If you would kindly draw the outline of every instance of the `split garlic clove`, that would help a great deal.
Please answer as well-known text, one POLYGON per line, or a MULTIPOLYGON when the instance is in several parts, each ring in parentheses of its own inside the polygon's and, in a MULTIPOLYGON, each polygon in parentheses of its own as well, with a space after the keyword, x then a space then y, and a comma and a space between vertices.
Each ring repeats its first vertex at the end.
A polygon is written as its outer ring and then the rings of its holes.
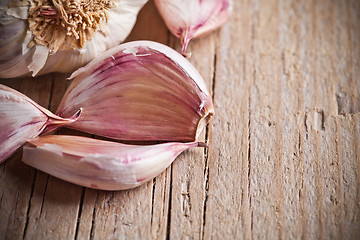
POLYGON ((75 136, 53 135, 48 135, 33 139, 28 141, 28 145, 24 146, 23 151, 23 162, 31 166, 49 174, 69 182, 91 188, 106 190, 122 190, 136 187, 154 178, 169 166, 178 155, 185 150, 194 147, 206 147, 205 143, 198 142, 184 143, 175 142, 152 145, 129 145, 83 137, 75 136))
POLYGON ((27 140, 38 136, 47 126, 50 130, 60 126, 74 122, 78 117, 80 113, 79 112, 67 119, 59 117, 39 105, 26 96, 10 88, 0 84, 0 114, 1 118, 0 125, 0 163, 4 161, 8 157, 27 140))
POLYGON ((27 1, 13 0, 4 0, 0 5, 0 17, 3 21, 0 25, 0 33, 7 32, 1 35, 0 44, 0 56, 9 55, 4 61, 0 61, 0 78, 11 78, 26 75, 39 75, 51 72, 71 72, 87 63, 106 50, 124 41, 134 26, 138 13, 148 0, 119 0, 97 1, 88 0, 78 1, 32 0, 27 1))
POLYGON ((210 119, 214 112, 212 100, 200 75, 192 65, 182 56, 174 50, 164 45, 149 41, 136 41, 123 44, 111 49, 95 59, 86 66, 77 70, 72 75, 73 80, 63 98, 57 111, 58 116, 68 117, 74 114, 80 107, 83 111, 79 119, 68 127, 109 138, 134 141, 174 141, 191 142, 196 141, 198 136, 210 119))
POLYGON ((186 56, 187 55, 186 50, 188 44, 191 39, 201 37, 211 32, 225 23, 229 18, 232 6, 231 0, 178 0, 155 0, 155 3, 158 10, 168 28, 176 37, 180 38, 182 46, 182 54, 186 56))

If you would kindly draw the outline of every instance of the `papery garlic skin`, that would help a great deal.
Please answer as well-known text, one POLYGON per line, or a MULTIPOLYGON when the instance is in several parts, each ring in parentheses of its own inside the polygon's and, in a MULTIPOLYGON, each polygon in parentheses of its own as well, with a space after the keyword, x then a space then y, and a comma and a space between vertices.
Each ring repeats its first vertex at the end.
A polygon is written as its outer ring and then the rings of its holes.
MULTIPOLYGON (((115 6, 107 10, 108 22, 103 22, 101 30, 95 32, 92 38, 84 44, 83 48, 71 50, 60 50, 53 54, 47 46, 35 44, 35 46, 31 41, 33 37, 31 32, 27 26, 27 12, 33 0, 31 0, 27 6, 8 8, 5 4, 1 4, 0 9, 0 18, 11 19, 12 22, 18 26, 17 33, 13 33, 22 37, 16 39, 16 51, 12 50, 14 42, 7 39, 0 41, 0 53, 7 54, 12 56, 0 62, 0 78, 10 78, 29 75, 35 76, 45 74, 51 72, 71 72, 89 62, 101 53, 125 40, 135 23, 137 15, 139 11, 148 0, 124 0, 114 1, 115 6), (7 51, 16 52, 12 54, 8 54, 7 51), (19 46, 21 46, 21 51, 18 51, 19 46)), ((4 32, 1 28, 0 32, 4 32)), ((0 28, 4 27, 0 25, 0 28)))
POLYGON ((0 114, 1 118, 0 125, 0 163, 4 161, 8 157, 28 139, 36 137, 47 127, 50 129, 76 121, 79 114, 79 112, 74 116, 68 119, 61 118, 55 115, 46 109, 42 107, 24 95, 10 88, 0 84, 0 114))
POLYGON ((0 66, 3 62, 7 61, 14 56, 20 55, 22 51, 22 47, 19 43, 23 39, 25 35, 25 31, 21 31, 26 28, 26 23, 23 21, 12 16, 7 15, 5 11, 0 6, 0 16, 2 16, 0 23, 0 66))
POLYGON ((167 143, 152 145, 129 145, 83 137, 73 136, 49 135, 27 141, 29 144, 23 148, 23 162, 31 166, 49 174, 69 182, 90 188, 106 190, 122 190, 136 187, 154 178, 169 166, 178 155, 185 150, 192 147, 205 147, 206 144, 197 142, 185 143, 167 143))
POLYGON ((24 54, 22 47, 26 33, 27 26, 26 25, 26 21, 7 14, 7 8, 2 3, 0 6, 0 20, 1 18, 0 27, 0 78, 7 78, 19 76, 23 75, 29 72, 27 66, 31 61, 31 54, 24 54))
POLYGON ((211 97, 206 89, 206 84, 193 66, 182 56, 174 50, 164 45, 149 41, 136 41, 123 44, 109 50, 72 74, 73 81, 67 90, 57 110, 58 115, 64 117, 72 116, 78 108, 83 109, 81 117, 68 127, 94 134, 116 139, 135 141, 178 141, 189 142, 196 141, 199 135, 214 113, 213 105, 211 97))
POLYGON ((186 51, 188 44, 191 39, 201 37, 211 32, 225 23, 229 18, 232 8, 232 4, 231 0, 155 0, 155 4, 167 27, 176 37, 180 38, 182 46, 182 54, 187 55, 186 51))

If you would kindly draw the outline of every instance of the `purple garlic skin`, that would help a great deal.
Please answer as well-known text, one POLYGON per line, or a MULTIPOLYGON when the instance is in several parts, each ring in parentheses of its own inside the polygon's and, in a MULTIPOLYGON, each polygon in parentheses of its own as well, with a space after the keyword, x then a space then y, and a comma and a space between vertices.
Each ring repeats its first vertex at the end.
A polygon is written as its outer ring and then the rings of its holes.
POLYGON ((154 178, 168 167, 181 152, 193 147, 206 147, 207 145, 201 142, 193 142, 185 143, 175 142, 150 145, 131 145, 76 136, 49 135, 36 138, 28 141, 28 145, 24 146, 23 157, 23 162, 31 166, 61 179, 80 185, 91 188, 106 190, 122 190, 136 187, 154 178))
POLYGON ((58 115, 64 117, 72 116, 78 109, 82 108, 82 113, 78 120, 68 127, 113 139, 135 141, 172 141, 191 142, 196 141, 198 136, 211 117, 214 113, 212 100, 208 92, 204 81, 194 67, 182 56, 174 50, 164 45, 148 41, 136 41, 117 46, 99 56, 83 68, 79 69, 70 77, 74 79, 69 87, 57 111, 58 115))
POLYGON ((186 51, 188 44, 191 39, 202 37, 210 33, 221 26, 229 19, 232 7, 232 3, 231 0, 155 0, 155 3, 159 12, 168 28, 176 37, 180 38, 182 46, 182 54, 187 56, 186 51))
POLYGON ((66 119, 57 116, 39 105, 26 96, 10 88, 0 84, 0 115, 1 119, 0 124, 0 163, 4 161, 8 157, 29 139, 36 137, 43 132, 46 127, 53 130, 61 125, 68 124, 75 121, 80 113, 78 110, 75 115, 70 118, 66 119))

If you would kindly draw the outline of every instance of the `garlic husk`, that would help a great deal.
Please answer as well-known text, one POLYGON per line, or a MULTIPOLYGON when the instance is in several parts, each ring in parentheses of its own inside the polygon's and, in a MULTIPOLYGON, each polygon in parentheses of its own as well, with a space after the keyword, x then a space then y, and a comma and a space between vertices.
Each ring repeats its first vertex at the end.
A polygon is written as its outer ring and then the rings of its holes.
POLYGON ((68 127, 109 138, 134 141, 174 141, 191 142, 196 141, 198 136, 211 117, 214 113, 212 100, 206 88, 206 84, 193 66, 181 55, 174 50, 164 45, 149 41, 136 41, 123 44, 109 50, 72 74, 73 81, 67 90, 57 110, 59 116, 68 117, 74 114, 80 107, 83 111, 79 119, 68 127))
POLYGON ((180 38, 182 46, 182 54, 187 55, 186 51, 188 44, 191 39, 201 37, 211 32, 225 23, 229 18, 232 7, 232 0, 156 0, 155 1, 156 6, 166 25, 173 35, 180 38))
POLYGON ((78 112, 73 116, 69 118, 62 118, 55 115, 39 105, 26 96, 10 88, 0 84, 0 114, 1 118, 0 125, 0 163, 4 161, 8 157, 28 139, 36 137, 48 126, 48 130, 53 130, 57 127, 75 122, 81 112, 78 112))
POLYGON ((6 15, 5 11, 0 8, 0 16, 2 16, 0 23, 0 64, 6 61, 13 56, 21 54, 22 49, 19 43, 26 34, 22 30, 26 28, 26 23, 23 21, 12 16, 6 15))
MULTIPOLYGON (((73 49, 68 47, 66 43, 56 47, 56 52, 50 47, 34 43, 34 35, 29 28, 28 19, 29 19, 28 12, 30 7, 37 1, 33 0, 25 2, 25 7, 23 1, 13 0, 11 8, 2 3, 0 7, 0 18, 11 22, 17 26, 17 30, 12 29, 13 35, 18 37, 12 41, 4 37, 5 41, 0 41, 0 56, 5 54, 9 56, 0 61, 0 78, 12 78, 32 74, 32 76, 44 74, 51 72, 71 72, 87 63, 101 53, 125 40, 135 24, 136 18, 139 11, 148 0, 128 0, 108 1, 114 3, 114 6, 106 10, 106 20, 101 21, 100 28, 93 34, 91 39, 85 42, 83 47, 73 49)), ((0 33, 6 30, 0 29, 0 33)), ((0 28, 5 28, 1 24, 0 28)), ((9 30, 9 24, 6 29, 9 30)))
POLYGON ((0 27, 0 78, 12 77, 24 75, 30 71, 27 68, 27 62, 31 61, 30 54, 23 54, 22 43, 26 35, 26 21, 7 14, 5 6, 1 5, 0 8, 0 20, 1 18, 0 27))
POLYGON ((28 145, 24 146, 23 151, 23 162, 42 171, 59 178, 72 183, 91 188, 106 190, 122 190, 136 187, 154 178, 169 166, 178 155, 185 150, 192 147, 204 147, 207 145, 201 142, 181 143, 177 142, 152 145, 130 145, 76 136, 54 135, 48 135, 33 139, 28 141, 28 145))

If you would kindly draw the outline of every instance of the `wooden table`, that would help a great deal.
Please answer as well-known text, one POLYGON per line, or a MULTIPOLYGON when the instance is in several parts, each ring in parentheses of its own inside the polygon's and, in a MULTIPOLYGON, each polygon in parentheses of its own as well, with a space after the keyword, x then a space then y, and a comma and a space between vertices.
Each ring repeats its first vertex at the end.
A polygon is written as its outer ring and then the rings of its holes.
MULTIPOLYGON (((0 166, 0 239, 221 239, 360 239, 360 1, 356 0, 235 0, 232 18, 223 28, 204 38, 192 41, 188 50, 192 52, 191 61, 203 76, 213 96, 216 114, 202 138, 207 138, 210 145, 209 150, 195 149, 185 152, 165 171, 147 184, 132 190, 113 192, 93 190, 67 183, 21 163, 21 149, 0 166)), ((43 106, 55 111, 66 88, 66 78, 70 74, 51 74, 33 79, 0 80, 4 84, 19 90, 43 106)), ((165 43, 179 50, 179 41, 169 33, 151 1, 141 12, 136 26, 128 40, 147 39, 165 43)))

